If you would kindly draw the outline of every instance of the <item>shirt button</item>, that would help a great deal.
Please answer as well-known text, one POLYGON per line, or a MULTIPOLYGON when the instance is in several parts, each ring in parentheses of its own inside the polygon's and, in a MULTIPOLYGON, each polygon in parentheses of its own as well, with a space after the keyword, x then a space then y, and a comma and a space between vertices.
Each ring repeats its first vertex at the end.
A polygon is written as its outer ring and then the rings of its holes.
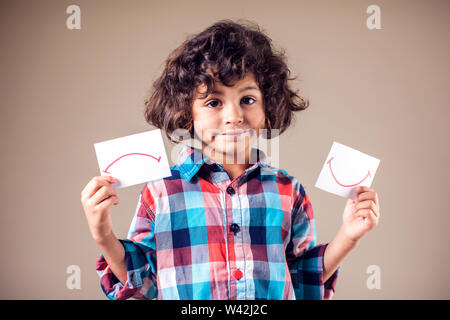
POLYGON ((226 190, 228 194, 232 195, 236 194, 235 193, 234 187, 233 189, 230 185, 226 190))
POLYGON ((238 268, 237 271, 236 269, 233 273, 234 278, 238 280, 242 278, 243 276, 242 270, 241 272, 238 268))
POLYGON ((233 232, 236 236, 236 233, 240 231, 240 228, 238 224, 234 223, 230 225, 230 231, 233 232))

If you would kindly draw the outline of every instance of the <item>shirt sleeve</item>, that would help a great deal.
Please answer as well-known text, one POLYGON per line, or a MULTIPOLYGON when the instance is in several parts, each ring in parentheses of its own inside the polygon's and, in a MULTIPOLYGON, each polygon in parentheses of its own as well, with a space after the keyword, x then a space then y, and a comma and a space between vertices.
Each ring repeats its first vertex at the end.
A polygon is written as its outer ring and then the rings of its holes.
POLYGON ((146 185, 140 194, 138 204, 128 232, 127 239, 123 239, 119 240, 124 247, 127 272, 127 280, 125 284, 119 281, 117 277, 113 274, 102 253, 97 261, 96 270, 100 278, 100 284, 103 291, 110 300, 122 300, 130 298, 141 299, 152 299, 157 297, 156 272, 156 257, 154 233, 154 200, 146 185))
POLYGON ((330 300, 334 294, 336 282, 341 266, 334 273, 325 283, 323 280, 323 261, 324 253, 328 244, 320 245, 316 245, 316 237, 315 222, 312 207, 308 197, 302 185, 298 184, 294 189, 294 202, 292 216, 291 233, 291 237, 286 250, 286 256, 293 285, 296 299, 315 300, 330 300))

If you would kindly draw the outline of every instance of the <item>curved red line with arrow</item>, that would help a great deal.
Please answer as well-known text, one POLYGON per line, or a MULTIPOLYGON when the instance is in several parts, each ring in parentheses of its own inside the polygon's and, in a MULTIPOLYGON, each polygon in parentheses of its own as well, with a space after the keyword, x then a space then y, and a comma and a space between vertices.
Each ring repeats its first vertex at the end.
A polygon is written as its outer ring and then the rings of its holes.
POLYGON ((107 167, 104 171, 106 173, 111 173, 107 171, 112 165, 118 161, 118 160, 127 156, 134 155, 141 155, 150 157, 154 159, 159 163, 161 159, 161 156, 160 156, 157 158, 151 155, 143 153, 129 153, 124 155, 123 155, 118 158, 115 160, 110 164, 107 167))
POLYGON ((340 183, 336 178, 332 170, 331 165, 331 160, 335 157, 333 157, 329 159, 327 163, 328 164, 332 175, 334 179, 340 186, 345 187, 353 187, 363 182, 366 178, 371 177, 370 171, 368 169, 368 172, 366 176, 359 182, 355 184, 349 185, 345 185, 340 183))

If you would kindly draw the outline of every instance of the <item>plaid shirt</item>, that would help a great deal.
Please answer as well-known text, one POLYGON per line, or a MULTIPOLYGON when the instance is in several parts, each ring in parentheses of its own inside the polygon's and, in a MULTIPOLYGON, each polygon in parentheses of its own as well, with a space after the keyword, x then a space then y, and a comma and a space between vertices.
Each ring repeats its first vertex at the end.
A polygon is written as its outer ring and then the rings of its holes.
POLYGON ((315 226, 312 207, 304 188, 298 181, 283 170, 269 166, 263 153, 254 149, 252 155, 256 154, 258 161, 232 182, 221 165, 203 156, 199 150, 185 146, 181 152, 176 166, 171 167, 172 176, 147 183, 140 194, 138 204, 126 239, 118 240, 124 245, 128 280, 122 284, 111 271, 102 253, 97 261, 96 270, 100 277, 101 287, 109 299, 135 298, 140 299, 299 299, 331 299, 340 268, 323 284, 323 256, 327 245, 315 245, 315 226))

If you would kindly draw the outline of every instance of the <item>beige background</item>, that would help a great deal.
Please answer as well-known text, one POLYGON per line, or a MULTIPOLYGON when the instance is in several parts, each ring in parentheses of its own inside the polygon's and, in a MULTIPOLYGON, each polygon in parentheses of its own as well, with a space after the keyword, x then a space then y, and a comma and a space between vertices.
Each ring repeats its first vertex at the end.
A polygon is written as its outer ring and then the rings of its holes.
MULTIPOLYGON (((91 177, 99 174, 93 143, 152 129, 143 119, 143 98, 158 75, 168 54, 189 34, 199 32, 217 20, 245 18, 257 22, 279 46, 286 49, 291 71, 300 78, 295 84, 311 102, 310 109, 298 115, 296 124, 281 137, 281 166, 303 183, 311 199, 317 222, 318 243, 330 242, 339 228, 345 200, 313 187, 333 140, 382 159, 372 186, 379 194, 382 216, 379 226, 367 236, 345 261, 334 299, 450 299, 449 220, 449 147, 450 13, 449 1, 223 1, 11 1, 0 1, 1 180, 0 299, 104 299, 94 266, 99 252, 90 236, 80 202, 80 192, 91 177), (66 289, 66 267, 77 264, 81 269, 81 290, 66 289), (81 30, 68 30, 66 9, 71 3, 81 6, 81 30), (368 30, 366 9, 371 3, 381 6, 381 30, 368 30), (378 265, 381 269, 381 290, 369 290, 366 286, 368 265, 378 265)), ((143 184, 119 190, 121 204, 112 210, 115 232, 120 237, 125 237, 143 184)))

